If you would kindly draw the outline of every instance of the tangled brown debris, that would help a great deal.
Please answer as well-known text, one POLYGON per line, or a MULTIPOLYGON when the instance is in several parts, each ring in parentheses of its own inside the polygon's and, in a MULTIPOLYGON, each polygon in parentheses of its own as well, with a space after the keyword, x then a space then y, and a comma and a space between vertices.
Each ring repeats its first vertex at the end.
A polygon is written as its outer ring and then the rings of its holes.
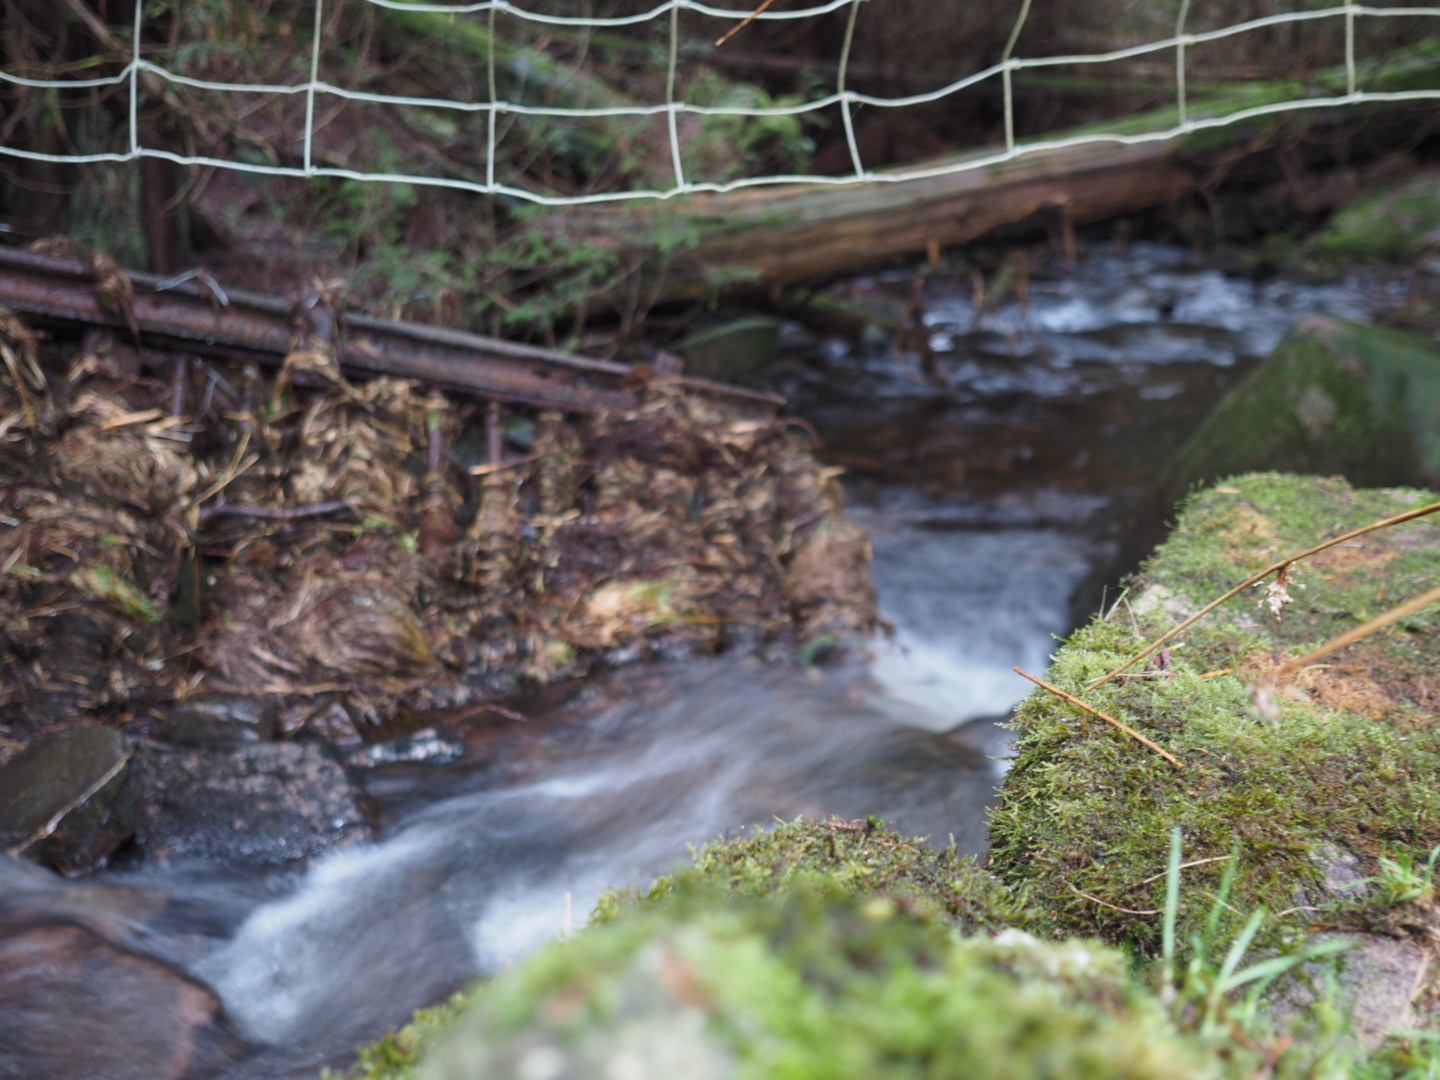
POLYGON ((253 367, 188 372, 182 389, 152 374, 173 363, 132 347, 123 337, 89 339, 67 369, 58 346, 43 345, 9 312, 0 312, 0 734, 17 738, 88 715, 122 719, 204 689, 280 695, 286 729, 302 729, 312 714, 333 719, 337 700, 354 717, 378 720, 497 696, 658 650, 818 646, 857 639, 875 624, 867 538, 843 517, 834 474, 815 463, 806 432, 789 421, 740 419, 660 378, 639 386, 636 406, 580 419, 498 410, 395 379, 348 382, 323 344, 303 344, 270 379, 253 367))

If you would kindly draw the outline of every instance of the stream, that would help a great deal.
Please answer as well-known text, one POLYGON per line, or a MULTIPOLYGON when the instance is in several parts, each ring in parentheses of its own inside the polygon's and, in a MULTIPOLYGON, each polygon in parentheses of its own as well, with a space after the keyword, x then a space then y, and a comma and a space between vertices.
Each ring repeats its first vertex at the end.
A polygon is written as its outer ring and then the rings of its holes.
MULTIPOLYGON (((133 946, 180 965, 216 989, 253 1052, 224 1075, 234 1080, 315 1076, 322 1065, 344 1067, 354 1048, 482 973, 501 969, 583 921, 602 887, 645 883, 700 843, 740 827, 798 815, 888 818, 903 832, 978 853, 985 849, 985 810, 1005 769, 1006 733, 998 724, 1029 688, 1011 667, 1043 672, 1056 637, 1099 602, 1099 583, 1136 558, 1135 536, 1153 540, 1160 517, 1152 496, 1163 464, 1214 403, 1306 313, 1365 319, 1394 301, 1383 284, 1357 278, 1325 286, 1227 277, 1180 248, 1138 243, 1124 252, 1092 251, 1077 270, 1031 276, 1027 300, 975 311, 968 274, 933 273, 923 285, 923 326, 934 367, 877 336, 858 345, 787 326, 784 358, 768 376, 821 435, 823 458, 847 469, 847 511, 872 537, 881 614, 894 628, 865 658, 801 669, 743 657, 620 669, 534 703, 522 735, 497 748, 484 727, 465 735, 463 753, 446 764, 400 763, 372 769, 363 780, 380 813, 380 840, 324 858, 307 870, 258 871, 184 860, 109 869, 84 882, 91 896, 159 899, 137 915, 133 946)), ((896 310, 912 296, 913 270, 848 280, 835 288, 847 300, 896 310)))

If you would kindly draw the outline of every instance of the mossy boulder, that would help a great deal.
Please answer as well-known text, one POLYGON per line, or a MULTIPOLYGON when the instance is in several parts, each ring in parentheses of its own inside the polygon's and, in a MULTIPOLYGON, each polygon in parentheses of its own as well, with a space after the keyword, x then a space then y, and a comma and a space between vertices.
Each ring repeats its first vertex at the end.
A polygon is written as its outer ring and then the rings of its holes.
POLYGON ((1040 942, 1022 931, 961 939, 940 922, 910 915, 880 896, 864 900, 837 886, 805 885, 777 899, 686 892, 552 947, 480 991, 416 1072, 420 1080, 474 1080, 481 1077, 984 1077, 1007 1078, 1210 1077, 1229 1073, 1218 1056, 1175 1028, 1155 997, 1136 981, 1124 954, 1095 944, 1040 942))
MULTIPOLYGON (((1185 632, 1159 657, 1083 695, 1085 700, 1166 748, 1184 764, 1177 769, 1142 745, 1048 693, 1034 693, 1017 709, 1018 754, 992 818, 992 870, 1010 885, 1027 889, 1043 934, 1095 936, 1145 954, 1160 946, 1169 836, 1179 826, 1184 841, 1178 941, 1227 940, 1261 906, 1271 913, 1257 944, 1283 948, 1301 942, 1316 924, 1404 933, 1382 895, 1365 902, 1355 882, 1386 873, 1386 860, 1420 867, 1440 837, 1440 606, 1432 606, 1290 677, 1269 682, 1282 656, 1298 655, 1432 587, 1440 576, 1440 514, 1365 535, 1295 565, 1288 590, 1293 600, 1276 619, 1255 590, 1242 593, 1185 632), (1234 875, 1226 904, 1215 906, 1227 871, 1234 875)), ((1048 681, 1076 694, 1203 605, 1272 563, 1333 536, 1437 499, 1419 490, 1355 490, 1342 480, 1260 474, 1231 479, 1188 500, 1172 533, 1133 582, 1125 603, 1076 632, 1056 654, 1048 681)))
POLYGON ((1315 248, 1321 253, 1340 259, 1358 259, 1397 262, 1416 257, 1440 242, 1440 172, 1428 171, 1396 183, 1382 186, 1359 197, 1341 209, 1315 241, 1315 248))
MULTIPOLYGON (((611 894, 587 929, 439 1008, 418 1013, 413 1023, 364 1049, 349 1076, 358 1080, 470 1080, 481 1077, 998 1077, 1345 1077, 1355 1058, 1307 1020, 1281 1035, 1252 1010, 1204 1023, 1191 998, 1156 993, 1158 968, 1096 941, 1044 941, 1013 924, 1034 925, 1037 914, 1023 897, 970 860, 905 839, 872 822, 795 822, 715 842, 693 853, 693 864, 659 880, 649 891, 611 894)), ((1402 1075, 1402 1064, 1372 1073, 1376 1078, 1402 1075)))
POLYGON ((1405 484, 1431 486, 1440 482, 1440 349, 1425 339, 1392 330, 1315 317, 1302 321, 1261 365, 1219 403, 1173 461, 1163 486, 1163 496, 1172 504, 1194 488, 1217 477, 1258 470, 1343 475, 1357 485, 1405 484))

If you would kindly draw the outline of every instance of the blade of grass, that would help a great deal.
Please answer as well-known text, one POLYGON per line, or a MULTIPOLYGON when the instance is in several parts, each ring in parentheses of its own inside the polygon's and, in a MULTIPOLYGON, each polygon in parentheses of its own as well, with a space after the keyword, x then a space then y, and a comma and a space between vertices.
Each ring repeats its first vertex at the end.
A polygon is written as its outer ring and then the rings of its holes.
POLYGON ((1229 857, 1229 863, 1225 869, 1220 887, 1207 919, 1205 938, 1207 943, 1213 940, 1231 888, 1237 870, 1239 858, 1238 843, 1229 857))
POLYGON ((1166 878, 1166 894, 1162 927, 1162 948, 1164 987, 1167 993, 1173 992, 1176 924, 1178 915, 1178 901, 1182 840, 1181 829, 1177 826, 1172 831, 1166 878))
POLYGON ((1251 965, 1221 981, 1219 985, 1223 994, 1260 979, 1272 979, 1302 964, 1349 949, 1354 943, 1341 939, 1333 939, 1309 945, 1294 953, 1269 958, 1251 965))
POLYGON ((1229 982, 1236 968, 1248 950, 1264 918, 1265 912, 1262 908, 1255 911, 1237 936, 1233 940, 1222 963, 1217 982, 1217 988, 1221 994, 1227 991, 1229 982))

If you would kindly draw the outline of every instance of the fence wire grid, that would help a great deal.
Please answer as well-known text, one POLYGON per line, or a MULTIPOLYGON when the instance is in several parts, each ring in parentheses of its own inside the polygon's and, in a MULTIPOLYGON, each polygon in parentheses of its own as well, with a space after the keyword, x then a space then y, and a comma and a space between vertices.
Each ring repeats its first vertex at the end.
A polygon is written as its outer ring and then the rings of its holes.
POLYGON ((1050 56, 1017 56, 1014 51, 1029 16, 1032 0, 1022 0, 1000 60, 925 93, 886 97, 857 92, 845 83, 861 7, 886 0, 837 0, 798 9, 753 11, 719 8, 693 0, 669 0, 638 14, 597 17, 558 15, 528 10, 507 0, 489 0, 461 5, 362 0, 378 9, 484 19, 490 31, 487 102, 376 93, 342 87, 319 77, 326 0, 315 0, 309 79, 292 84, 251 84, 200 79, 172 71, 140 55, 146 0, 136 0, 131 59, 116 75, 84 79, 36 79, 0 69, 0 82, 19 87, 61 90, 129 87, 128 151, 53 154, 0 143, 0 156, 65 164, 124 163, 144 158, 278 177, 320 177, 445 188, 556 206, 668 199, 689 194, 788 184, 897 184, 979 170, 1043 152, 1097 145, 1127 146, 1166 141, 1267 116, 1364 104, 1440 101, 1440 87, 1382 91, 1364 90, 1356 54, 1356 22, 1377 18, 1438 19, 1440 7, 1381 7, 1355 3, 1267 15, 1201 32, 1186 31, 1192 0, 1182 0, 1173 34, 1161 39, 1109 51, 1050 56), (500 16, 540 25, 576 29, 617 29, 669 20, 665 101, 654 104, 582 108, 508 102, 496 93, 495 30, 500 16), (679 15, 686 11, 715 20, 720 32, 739 21, 811 20, 848 8, 848 17, 833 91, 800 104, 750 107, 697 105, 676 97, 680 52, 679 15), (559 118, 665 117, 667 126, 673 186, 561 195, 541 193, 496 180, 497 130, 506 114, 559 118), (316 104, 324 98, 486 115, 485 181, 416 173, 357 170, 315 162, 316 104), (1022 71, 1107 63, 1173 53, 1175 123, 1151 131, 1089 130, 1082 134, 1016 139, 1014 76, 1022 71), (1295 96, 1206 116, 1187 99, 1187 50, 1270 27, 1328 20, 1344 21, 1344 92, 1314 86, 1295 96), (245 95, 304 96, 304 131, 300 165, 261 163, 204 154, 186 154, 144 144, 138 115, 142 74, 199 90, 245 95), (795 117, 839 107, 852 171, 841 176, 786 173, 746 176, 722 182, 687 179, 678 122, 683 115, 722 117, 795 117), (993 79, 1000 81, 1003 97, 1004 145, 931 164, 874 170, 863 161, 854 116, 856 106, 896 109, 937 102, 993 79))

